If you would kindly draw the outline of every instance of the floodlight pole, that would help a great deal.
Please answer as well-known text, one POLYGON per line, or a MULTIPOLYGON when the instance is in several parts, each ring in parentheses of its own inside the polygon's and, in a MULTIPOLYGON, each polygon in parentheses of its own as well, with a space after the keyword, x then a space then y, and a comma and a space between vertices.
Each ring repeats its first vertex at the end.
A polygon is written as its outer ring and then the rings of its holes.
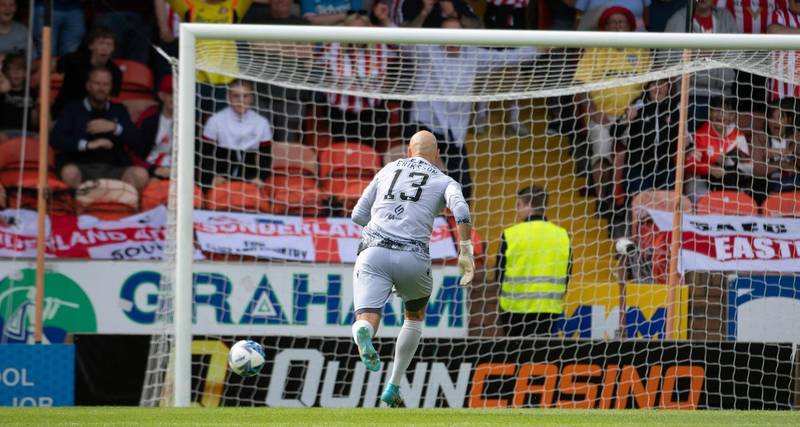
MULTIPOLYGON (((45 287, 45 266, 47 206, 46 196, 47 188, 47 175, 48 161, 47 157, 49 141, 48 131, 50 124, 50 114, 49 108, 50 90, 51 35, 52 7, 52 0, 46 0, 44 4, 44 21, 42 31, 42 54, 39 89, 39 150, 37 188, 37 230, 35 284, 36 290, 34 322, 34 341, 38 344, 43 342, 43 311, 45 287)), ((22 130, 27 133, 27 129, 22 130)))

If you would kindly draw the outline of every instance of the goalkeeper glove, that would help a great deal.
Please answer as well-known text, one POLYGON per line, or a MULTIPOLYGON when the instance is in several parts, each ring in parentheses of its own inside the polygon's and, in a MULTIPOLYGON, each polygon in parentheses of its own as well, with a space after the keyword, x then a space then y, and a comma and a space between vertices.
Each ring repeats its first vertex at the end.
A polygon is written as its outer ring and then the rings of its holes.
POLYGON ((460 248, 458 262, 459 272, 461 276, 460 283, 461 286, 469 286, 473 280, 474 276, 474 251, 472 243, 470 240, 462 240, 460 243, 460 248))

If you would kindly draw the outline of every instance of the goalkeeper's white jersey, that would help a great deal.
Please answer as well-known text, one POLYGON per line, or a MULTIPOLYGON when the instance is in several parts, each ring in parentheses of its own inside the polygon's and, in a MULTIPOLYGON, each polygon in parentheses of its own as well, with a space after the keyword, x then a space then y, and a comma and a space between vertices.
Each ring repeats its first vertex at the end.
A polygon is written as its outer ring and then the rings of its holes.
POLYGON ((459 223, 470 223, 469 209, 462 194, 460 185, 436 167, 424 159, 415 157, 397 160, 388 164, 378 173, 364 191, 353 212, 352 219, 364 227, 364 239, 368 246, 378 245, 391 247, 402 250, 427 249, 430 239, 435 217, 440 214, 445 206, 451 210, 459 223), (382 238, 389 242, 374 243, 382 238))

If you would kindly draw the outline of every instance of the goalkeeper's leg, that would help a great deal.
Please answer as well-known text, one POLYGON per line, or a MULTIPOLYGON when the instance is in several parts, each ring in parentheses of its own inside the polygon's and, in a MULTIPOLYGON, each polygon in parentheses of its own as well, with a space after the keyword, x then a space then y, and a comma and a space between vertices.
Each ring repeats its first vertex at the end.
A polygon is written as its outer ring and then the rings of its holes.
POLYGON ((394 362, 391 376, 388 384, 381 397, 381 400, 391 407, 400 407, 404 406, 399 391, 400 382, 404 377, 410 363, 415 354, 421 339, 425 308, 428 298, 424 298, 419 300, 409 301, 406 304, 405 317, 402 328, 398 335, 395 349, 394 362))
POLYGON ((390 259, 391 250, 378 247, 371 247, 360 252, 355 263, 353 274, 353 289, 356 320, 352 326, 352 333, 362 361, 370 371, 379 371, 381 365, 380 358, 373 344, 373 338, 378 329, 382 311, 391 293, 393 283, 389 271, 391 266, 390 259))
POLYGON ((352 332, 354 340, 359 350, 360 357, 367 368, 371 371, 379 371, 381 363, 379 356, 373 345, 372 340, 377 330, 381 317, 379 313, 373 312, 361 312, 357 315, 357 319, 352 326, 352 332))

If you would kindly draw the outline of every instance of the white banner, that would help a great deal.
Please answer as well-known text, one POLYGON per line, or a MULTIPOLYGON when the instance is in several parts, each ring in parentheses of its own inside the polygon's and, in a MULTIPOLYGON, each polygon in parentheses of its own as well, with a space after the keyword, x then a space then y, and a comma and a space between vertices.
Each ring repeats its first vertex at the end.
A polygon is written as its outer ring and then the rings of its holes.
MULTIPOLYGON (((248 214, 198 210, 194 212, 194 226, 199 248, 205 253, 244 255, 260 258, 323 263, 355 263, 362 228, 347 218, 310 218, 261 214, 248 214)), ((59 215, 48 218, 46 252, 47 257, 64 258, 131 260, 159 259, 163 256, 164 236, 167 214, 166 207, 160 206, 146 212, 113 221, 103 221, 88 215, 77 216, 59 215)), ((24 210, 0 210, 0 257, 17 258, 35 258, 36 238, 36 212, 24 210)), ((430 243, 431 259, 453 259, 457 255, 449 224, 440 217, 435 220, 430 243)), ((196 258, 202 259, 203 255, 198 251, 196 258)))
MULTIPOLYGON (((206 252, 254 256, 254 257, 325 263, 355 263, 358 245, 361 237, 361 227, 347 218, 315 218, 293 217, 263 214, 251 214, 205 211, 196 211, 194 215, 197 240, 201 249, 206 252)), ((430 248, 431 259, 444 259, 457 257, 455 246, 446 221, 440 217, 435 219, 430 248)))
MULTIPOLYGON (((739 216, 705 215, 684 215, 682 223, 682 240, 680 262, 680 271, 732 271, 771 272, 800 272, 800 219, 739 216)), ((672 225, 672 213, 654 210, 647 210, 657 226, 662 232, 670 232, 672 225)))
MULTIPOLYGON (((352 266, 323 264, 237 265, 195 262, 194 269, 195 334, 222 335, 350 336, 353 317, 352 266)), ((68 333, 142 334, 156 333, 162 330, 154 325, 161 264, 156 262, 48 261, 45 302, 46 322, 50 341, 57 341, 68 333)), ((25 320, 33 308, 31 301, 35 284, 34 266, 32 262, 0 261, 0 323, 3 327, 1 342, 32 341, 32 325, 25 320)), ((434 286, 425 321, 425 335, 432 337, 462 337, 467 335, 467 291, 459 286, 457 267, 433 267, 432 272, 434 286)), ((386 306, 379 336, 396 336, 402 324, 401 300, 394 295, 386 306)))

